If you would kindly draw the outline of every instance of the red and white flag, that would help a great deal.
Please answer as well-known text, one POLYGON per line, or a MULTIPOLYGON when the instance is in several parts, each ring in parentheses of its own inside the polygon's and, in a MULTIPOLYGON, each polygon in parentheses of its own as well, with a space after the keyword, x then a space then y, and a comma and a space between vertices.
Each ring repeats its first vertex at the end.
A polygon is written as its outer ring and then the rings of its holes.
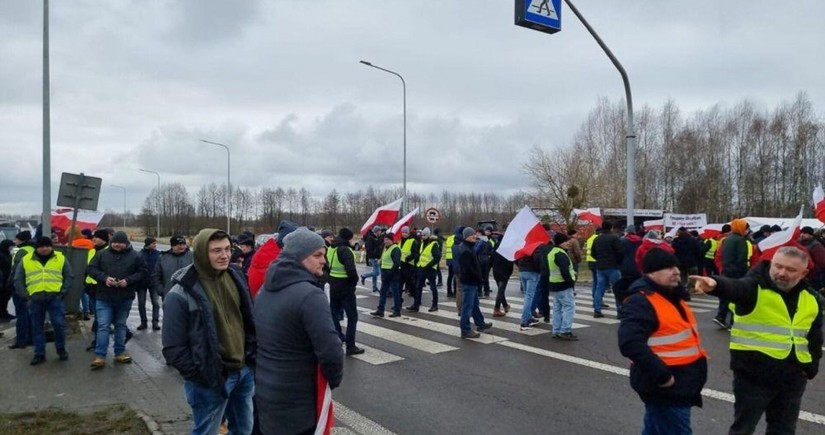
POLYGON ((589 221, 597 226, 602 226, 602 218, 600 208, 589 208, 587 209, 573 209, 573 213, 576 215, 578 220, 585 220, 589 221))
MULTIPOLYGON (((51 210, 51 216, 50 220, 52 229, 58 237, 59 243, 67 243, 74 208, 60 208, 51 210)), ((76 228, 94 230, 102 219, 105 214, 102 212, 78 210, 76 228)))
POLYGON ((699 230, 701 237, 706 240, 712 238, 718 237, 721 233, 722 228, 725 224, 708 224, 703 227, 699 230))
POLYGON ((790 227, 782 231, 775 232, 770 236, 761 241, 758 245, 758 247, 761 252, 760 259, 771 259, 776 251, 781 247, 795 244, 799 236, 801 228, 801 223, 803 214, 803 210, 801 207, 799 214, 790 227))
POLYGON ((394 235, 393 239, 397 242, 401 240, 401 228, 405 226, 410 227, 415 217, 419 213, 419 209, 417 206, 415 209, 403 217, 397 222, 393 225, 390 231, 394 235))
POLYGON ((664 230, 664 220, 662 219, 658 219, 656 220, 652 220, 644 221, 643 224, 643 228, 647 231, 655 230, 662 231, 664 230))
POLYGON ((403 197, 376 209, 363 225, 360 231, 362 236, 366 236, 367 232, 375 225, 384 225, 388 226, 393 224, 397 218, 403 201, 403 197))
POLYGON ((508 260, 513 261, 525 256, 532 255, 537 247, 550 241, 550 236, 542 226, 540 221, 528 206, 521 209, 508 226, 497 252, 508 260))
POLYGON ((315 435, 329 435, 334 424, 334 417, 332 397, 328 381, 323 374, 319 363, 316 373, 316 412, 317 418, 315 435))
POLYGON ((823 188, 820 184, 813 192, 813 200, 815 212, 815 217, 822 222, 825 223, 825 191, 823 191, 823 188))

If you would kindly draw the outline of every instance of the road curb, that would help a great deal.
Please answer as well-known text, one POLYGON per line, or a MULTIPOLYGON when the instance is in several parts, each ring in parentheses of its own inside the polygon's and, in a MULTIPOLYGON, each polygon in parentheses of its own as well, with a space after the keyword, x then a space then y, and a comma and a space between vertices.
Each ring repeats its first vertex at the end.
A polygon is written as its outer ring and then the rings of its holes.
POLYGON ((164 435, 164 433, 160 430, 159 425, 153 418, 141 410, 137 409, 133 409, 138 416, 144 423, 149 431, 154 435, 164 435))

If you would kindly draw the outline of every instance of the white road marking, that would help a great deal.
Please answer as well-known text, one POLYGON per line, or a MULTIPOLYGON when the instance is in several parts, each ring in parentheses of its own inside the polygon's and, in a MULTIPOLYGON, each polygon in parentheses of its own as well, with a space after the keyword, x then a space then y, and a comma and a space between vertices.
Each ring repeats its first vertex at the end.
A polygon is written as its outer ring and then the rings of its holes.
MULTIPOLYGON (((358 333, 363 333, 390 341, 428 353, 436 354, 460 349, 457 347, 451 346, 430 340, 424 339, 410 334, 404 333, 365 322, 359 322, 356 329, 358 333)), ((380 317, 375 319, 380 321, 380 317)))
MULTIPOLYGON (((460 337, 461 332, 459 326, 453 326, 431 321, 421 318, 411 317, 404 315, 401 317, 392 318, 386 317, 383 319, 388 321, 412 326, 444 334, 454 337, 460 337)), ((493 343, 506 340, 506 338, 494 336, 483 332, 480 337, 469 340, 485 344, 493 343)), ((369 313, 370 309, 358 307, 358 311, 369 313)))
MULTIPOLYGON (((337 401, 334 401, 334 414, 337 421, 347 426, 352 432, 363 435, 394 435, 396 434, 374 421, 350 409, 337 401)), ((332 433, 337 433, 334 428, 332 433)))

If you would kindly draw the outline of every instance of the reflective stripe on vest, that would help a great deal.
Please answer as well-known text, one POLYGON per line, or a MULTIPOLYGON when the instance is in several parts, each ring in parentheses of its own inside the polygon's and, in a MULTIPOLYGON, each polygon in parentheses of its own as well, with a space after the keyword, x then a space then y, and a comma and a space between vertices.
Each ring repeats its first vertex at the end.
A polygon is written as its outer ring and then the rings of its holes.
POLYGON ((327 250, 326 254, 328 263, 330 266, 330 277, 339 278, 347 278, 347 274, 346 270, 344 266, 340 261, 338 257, 338 250, 341 247, 331 247, 327 250))
MULTIPOLYGON (((417 268, 423 268, 429 263, 433 260, 433 256, 432 252, 434 247, 438 242, 433 241, 424 246, 421 250, 417 264, 417 268)), ((437 262, 435 265, 431 266, 431 268, 437 268, 437 262)))
POLYGON ((556 255, 560 253, 564 254, 568 259, 569 263, 569 273, 571 278, 575 281, 576 277, 572 263, 566 251, 558 247, 554 246, 547 255, 546 260, 548 262, 549 270, 549 283, 560 283, 564 282, 559 266, 555 262, 556 255))
POLYGON ((664 297, 656 292, 645 295, 653 307, 658 320, 659 327, 648 339, 647 344, 656 355, 668 366, 683 365, 691 363, 706 355, 705 351, 701 348, 696 320, 692 312, 685 302, 680 299, 679 303, 687 316, 687 321, 682 317, 678 309, 664 297))
POLYGON ((798 302, 797 310, 792 319, 789 315, 788 310, 781 295, 776 291, 759 286, 756 305, 751 313, 740 317, 734 313, 734 324, 731 331, 730 349, 735 350, 757 351, 776 359, 782 360, 788 357, 793 347, 798 361, 802 363, 812 362, 812 357, 809 351, 807 336, 818 313, 818 306, 816 298, 809 292, 804 290, 800 292, 798 302))
POLYGON ((386 248, 385 248, 382 254, 380 268, 385 270, 389 270, 393 269, 394 265, 392 258, 392 253, 396 250, 401 249, 395 244, 393 244, 386 248))
POLYGON ((750 261, 753 256, 754 252, 753 244, 750 240, 746 240, 747 250, 747 258, 748 266, 750 265, 750 261))
POLYGON ((455 235, 451 235, 446 239, 445 244, 445 251, 444 255, 446 260, 450 260, 453 258, 452 249, 455 239, 455 235))
POLYGON ((588 262, 595 262, 596 260, 592 255, 592 246, 595 239, 597 238, 598 234, 593 233, 590 237, 589 236, 585 243, 585 260, 588 262))
POLYGON ((710 244, 710 248, 708 250, 705 254, 704 258, 709 259, 714 259, 715 255, 718 245, 718 241, 713 238, 709 238, 705 243, 709 243, 710 244))
POLYGON ((407 261, 405 260, 408 256, 412 254, 412 247, 415 241, 412 237, 402 240, 401 247, 402 257, 401 259, 402 263, 413 265, 415 264, 414 261, 407 261))
POLYGON ((34 258, 34 254, 29 254, 24 257, 22 261, 22 266, 25 272, 25 281, 27 292, 30 295, 41 292, 48 292, 59 293, 63 285, 63 277, 62 272, 65 261, 65 257, 59 252, 53 251, 54 255, 48 259, 45 265, 34 258))

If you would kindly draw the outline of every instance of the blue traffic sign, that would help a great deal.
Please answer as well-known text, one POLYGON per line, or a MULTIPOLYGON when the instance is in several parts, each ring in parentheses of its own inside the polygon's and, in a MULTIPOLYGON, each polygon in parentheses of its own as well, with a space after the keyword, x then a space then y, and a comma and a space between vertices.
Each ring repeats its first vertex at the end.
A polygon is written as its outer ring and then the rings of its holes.
POLYGON ((555 33, 561 30, 561 0, 515 0, 515 24, 520 26, 529 28, 550 34, 555 33))

